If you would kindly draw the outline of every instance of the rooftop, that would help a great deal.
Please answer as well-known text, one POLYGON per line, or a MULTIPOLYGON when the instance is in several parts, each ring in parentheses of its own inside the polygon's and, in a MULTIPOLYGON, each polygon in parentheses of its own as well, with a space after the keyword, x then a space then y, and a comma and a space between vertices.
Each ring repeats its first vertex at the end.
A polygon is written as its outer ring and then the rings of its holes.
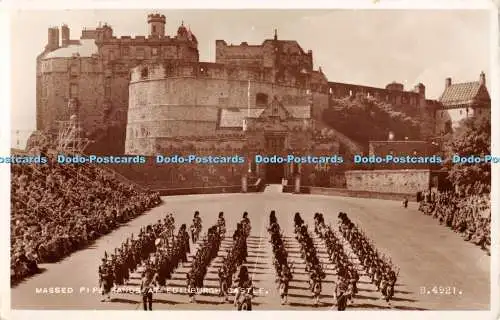
POLYGON ((55 58, 69 58, 74 55, 78 55, 81 57, 90 57, 94 54, 98 54, 98 48, 96 44, 94 39, 83 39, 79 40, 80 44, 71 44, 66 47, 62 47, 55 50, 45 55, 44 59, 55 58))
POLYGON ((452 84, 445 89, 442 95, 439 100, 444 106, 447 106, 459 104, 464 104, 471 103, 478 95, 481 89, 481 85, 479 81, 471 82, 452 84))

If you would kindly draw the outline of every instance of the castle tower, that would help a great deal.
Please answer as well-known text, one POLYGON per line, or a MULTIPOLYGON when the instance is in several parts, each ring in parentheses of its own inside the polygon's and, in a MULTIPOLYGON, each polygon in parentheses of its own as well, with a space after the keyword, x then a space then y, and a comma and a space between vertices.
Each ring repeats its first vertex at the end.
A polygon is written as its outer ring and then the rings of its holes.
POLYGON ((178 39, 187 40, 189 35, 188 29, 184 26, 184 22, 182 20, 181 27, 180 25, 177 31, 177 37, 178 39))
POLYGON ((149 32, 150 37, 165 37, 165 29, 166 19, 165 15, 155 14, 149 14, 148 17, 148 25, 149 23, 150 34, 149 32))
POLYGON ((425 98, 425 87, 422 83, 418 83, 415 87, 414 92, 418 93, 422 98, 425 98))
POLYGON ((46 50, 51 51, 55 50, 55 49, 59 48, 59 28, 57 27, 53 27, 48 29, 48 41, 46 46, 46 50))

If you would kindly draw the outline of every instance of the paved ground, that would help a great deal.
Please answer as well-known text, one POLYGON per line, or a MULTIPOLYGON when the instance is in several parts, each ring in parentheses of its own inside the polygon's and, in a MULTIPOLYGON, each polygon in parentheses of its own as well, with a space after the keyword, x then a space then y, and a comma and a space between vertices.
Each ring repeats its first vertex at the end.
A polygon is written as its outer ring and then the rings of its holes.
MULTIPOLYGON (((284 194, 272 192, 256 194, 195 195, 164 198, 165 204, 130 222, 118 230, 102 238, 89 248, 75 253, 60 263, 41 266, 47 269, 42 273, 25 281, 12 289, 12 309, 140 309, 140 296, 128 294, 113 295, 113 302, 101 303, 99 294, 93 288, 97 287, 97 271, 100 260, 105 250, 112 251, 131 233, 137 234, 140 227, 155 222, 169 212, 175 213, 176 225, 190 222, 194 211, 199 209, 203 222, 203 231, 216 222, 218 211, 224 211, 229 235, 241 217, 243 211, 248 211, 252 224, 252 233, 248 242, 249 253, 248 266, 261 293, 254 300, 254 309, 259 310, 266 309, 309 310, 314 309, 301 259, 298 253, 299 244, 293 237, 293 214, 298 211, 311 227, 314 212, 323 212, 327 223, 336 224, 338 211, 346 211, 350 218, 361 225, 365 232, 383 252, 387 253, 401 269, 393 304, 395 310, 489 310, 490 292, 489 270, 490 258, 478 248, 462 240, 458 235, 436 223, 433 219, 418 212, 414 203, 406 210, 402 208, 400 202, 338 197, 284 194), (295 261, 295 276, 290 288, 289 306, 280 305, 272 261, 272 252, 266 227, 269 212, 274 209, 277 213, 277 218, 286 235, 286 244, 290 253, 290 259, 295 261), (63 287, 73 289, 72 293, 47 294, 37 293, 36 288, 63 287), (450 287, 456 294, 433 293, 431 287, 450 287), (425 293, 421 294, 422 286, 427 288, 425 293)), ((154 309, 233 309, 230 303, 221 303, 219 298, 210 294, 197 296, 197 304, 189 304, 187 295, 178 293, 155 294, 154 309)), ((350 309, 359 310, 372 310, 389 309, 381 299, 379 294, 363 275, 359 284, 360 292, 350 309)), ((327 310, 333 307, 333 275, 330 271, 322 291, 321 304, 316 310, 327 310)), ((186 273, 191 265, 176 270, 168 285, 173 288, 184 286, 186 273)), ((206 277, 205 286, 211 288, 217 285, 216 272, 222 258, 218 257, 213 262, 206 277)), ((320 239, 314 239, 322 261, 327 262, 325 246, 320 239)), ((228 237, 223 242, 220 254, 232 245, 232 240, 228 237)))

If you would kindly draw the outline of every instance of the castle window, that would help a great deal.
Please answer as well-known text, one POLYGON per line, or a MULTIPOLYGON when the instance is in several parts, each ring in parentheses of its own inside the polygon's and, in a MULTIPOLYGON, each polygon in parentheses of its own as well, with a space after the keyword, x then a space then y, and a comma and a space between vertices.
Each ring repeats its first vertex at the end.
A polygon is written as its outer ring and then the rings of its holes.
POLYGON ((158 48, 152 48, 152 54, 153 56, 157 56, 158 54, 158 48))
POLYGON ((70 87, 70 98, 74 98, 78 97, 78 85, 76 84, 71 84, 70 87))
POLYGON ((154 24, 152 27, 152 33, 156 33, 156 27, 154 24))
POLYGON ((349 96, 353 96, 353 91, 351 90, 349 90, 349 96))
POLYGON ((105 97, 110 97, 111 95, 111 86, 108 84, 106 84, 105 89, 105 97))
POLYGON ((331 88, 329 88, 329 94, 333 94, 333 89, 331 88))
POLYGON ((122 47, 122 55, 125 56, 129 56, 130 51, 128 47, 124 47, 123 49, 122 47))
POLYGON ((147 68, 143 68, 141 71, 141 78, 144 79, 148 77, 148 70, 147 68))
POLYGON ((259 106, 266 106, 268 103, 268 95, 264 93, 257 93, 256 98, 256 105, 259 106))
POLYGON ((72 64, 70 70, 71 75, 74 76, 78 75, 78 65, 74 64, 72 64))
POLYGON ((144 48, 137 48, 136 51, 136 58, 139 59, 144 59, 144 48))

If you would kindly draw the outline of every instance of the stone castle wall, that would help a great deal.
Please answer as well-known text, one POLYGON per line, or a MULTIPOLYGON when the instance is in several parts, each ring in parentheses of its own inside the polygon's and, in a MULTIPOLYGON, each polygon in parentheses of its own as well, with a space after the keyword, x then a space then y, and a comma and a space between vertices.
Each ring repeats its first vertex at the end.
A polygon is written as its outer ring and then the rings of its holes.
POLYGON ((57 121, 67 121, 74 111, 68 108, 68 101, 72 98, 77 98, 80 104, 79 113, 80 119, 85 129, 89 129, 97 125, 102 125, 102 107, 104 103, 104 76, 101 64, 97 63, 95 58, 54 58, 41 61, 37 77, 40 84, 39 88, 40 92, 40 100, 37 106, 38 111, 37 124, 37 128, 48 129, 57 129, 57 121))
POLYGON ((426 190, 428 189, 431 181, 431 170, 370 170, 352 170, 345 173, 348 190, 390 193, 399 194, 413 194, 419 191, 426 190))
MULTIPOLYGON (((94 29, 82 30, 81 41, 93 41, 94 52, 70 56, 53 56, 51 52, 66 48, 58 48, 59 38, 51 28, 48 33, 56 38, 37 59, 37 130, 57 129, 57 121, 67 121, 73 112, 68 107, 69 99, 76 98, 79 103, 79 119, 87 135, 92 139, 100 140, 108 129, 122 131, 127 141, 116 141, 120 153, 130 150, 139 151, 143 149, 133 145, 137 139, 146 150, 153 150, 158 139, 175 136, 202 136, 217 131, 217 108, 248 107, 248 80, 251 80, 250 107, 256 107, 256 93, 268 94, 270 100, 276 94, 285 105, 312 105, 312 118, 319 120, 332 99, 360 93, 380 97, 390 102, 419 106, 423 106, 425 101, 425 86, 418 84, 413 91, 404 91, 401 84, 389 84, 386 89, 330 82, 322 72, 313 70, 312 50, 304 51, 296 41, 269 39, 258 45, 229 45, 223 40, 216 40, 216 63, 199 62, 198 43, 195 37, 181 25, 176 36, 154 34, 132 37, 127 36, 115 37, 110 26, 105 25, 94 29)), ((75 40, 67 40, 62 46, 77 45, 75 40)), ((345 136, 344 144, 353 145, 345 136)))
MULTIPOLYGON (((67 121, 74 111, 68 108, 68 101, 74 98, 78 100, 78 116, 84 130, 91 139, 101 140, 109 129, 125 131, 127 119, 130 69, 146 61, 178 60, 189 61, 198 61, 197 41, 181 36, 131 36, 115 37, 110 26, 106 26, 82 30, 81 40, 69 40, 69 27, 63 26, 67 39, 63 39, 60 47, 58 28, 49 28, 50 42, 43 53, 37 57, 37 130, 58 131, 58 121, 67 121)), ((125 141, 115 141, 119 146, 114 152, 123 153, 125 141)))
POLYGON ((425 87, 420 84, 415 87, 413 91, 404 91, 403 88, 396 83, 388 84, 386 88, 378 88, 360 85, 333 82, 329 82, 329 92, 331 98, 342 98, 359 94, 370 97, 375 97, 382 101, 385 101, 394 105, 400 105, 418 107, 426 107, 425 91, 425 87))
POLYGON ((227 64, 235 64, 239 66, 258 66, 268 68, 274 68, 278 69, 281 67, 288 68, 292 68, 299 72, 305 70, 309 72, 313 70, 313 62, 312 51, 305 52, 296 41, 288 41, 278 40, 276 35, 274 40, 265 40, 261 45, 248 45, 245 41, 238 45, 228 45, 224 40, 216 40, 216 63, 227 64))
POLYGON ((238 70, 238 75, 233 78, 227 75, 232 71, 222 65, 204 63, 195 65, 190 64, 173 67, 163 64, 152 64, 135 68, 132 72, 129 93, 129 101, 128 120, 126 144, 126 152, 149 154, 153 147, 153 140, 157 143, 164 138, 171 138, 179 136, 214 136, 217 131, 218 112, 220 108, 253 108, 258 107, 256 99, 258 93, 267 94, 270 103, 273 96, 284 97, 289 103, 294 101, 303 105, 311 101, 314 107, 319 109, 328 107, 328 95, 320 92, 310 92, 300 87, 273 84, 260 77, 258 72, 250 69, 238 70), (247 80, 239 80, 247 78, 253 79, 250 83, 250 100, 248 95, 249 91, 249 85, 247 80))

